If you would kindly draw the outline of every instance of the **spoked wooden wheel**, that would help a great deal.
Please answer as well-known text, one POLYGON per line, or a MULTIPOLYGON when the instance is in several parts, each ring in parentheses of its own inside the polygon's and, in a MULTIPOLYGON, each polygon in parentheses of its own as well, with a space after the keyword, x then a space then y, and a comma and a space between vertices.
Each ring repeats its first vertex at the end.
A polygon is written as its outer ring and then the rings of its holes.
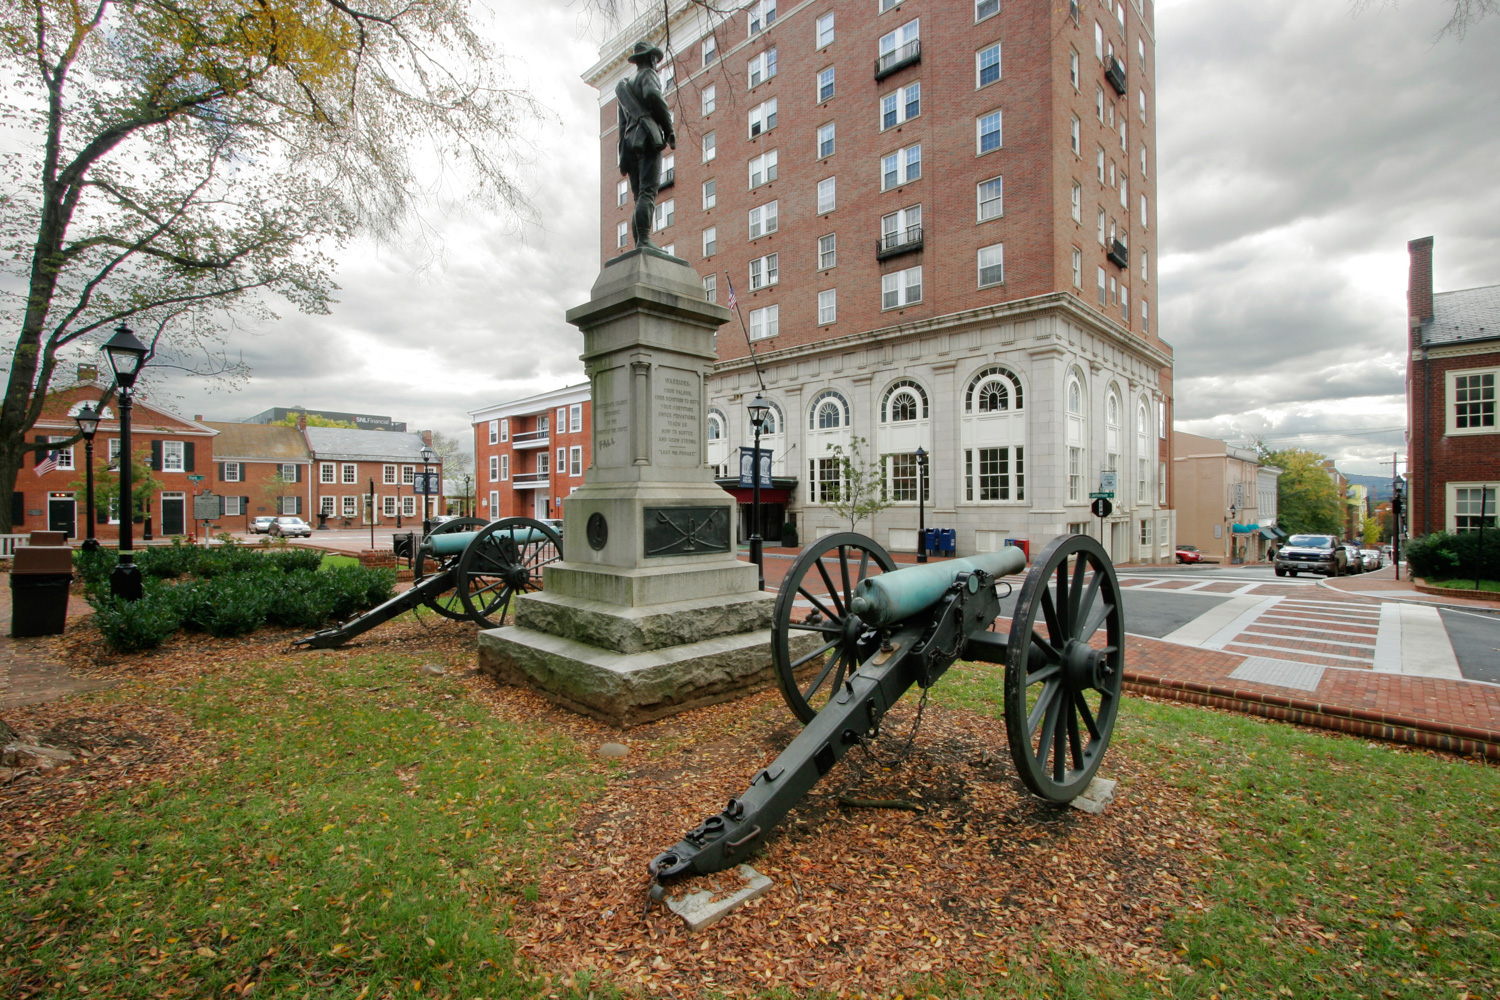
POLYGON ((461 555, 457 569, 455 593, 467 613, 466 617, 488 628, 497 628, 505 625, 516 593, 542 589, 543 567, 562 558, 562 539, 552 527, 540 521, 522 517, 510 517, 490 524, 480 531, 461 555))
POLYGON ((872 539, 855 533, 840 533, 826 536, 804 550, 784 578, 775 605, 772 629, 772 656, 784 700, 802 722, 809 722, 856 668, 878 648, 878 640, 858 618, 848 611, 855 587, 866 577, 893 570, 896 565, 887 551, 872 539), (819 644, 810 650, 793 638, 810 632, 816 636, 819 644))
MULTIPOLYGON (((426 577, 457 565, 459 556, 434 557, 423 554, 419 538, 413 569, 415 583, 426 577)), ((450 619, 463 621, 469 617, 453 588, 442 593, 427 598, 423 601, 430 609, 450 619)), ((465 517, 443 523, 432 530, 429 535, 436 535, 462 531, 471 532, 485 526, 489 522, 475 517, 465 517)))
POLYGON ((1097 541, 1085 535, 1066 535, 1053 540, 1040 555, 1021 587, 1009 634, 1005 682, 1005 717, 1011 755, 1023 781, 1032 792, 1052 802, 1067 802, 1079 795, 1097 771, 1110 740, 1119 704, 1123 672, 1124 625, 1117 576, 1105 551, 1097 541))

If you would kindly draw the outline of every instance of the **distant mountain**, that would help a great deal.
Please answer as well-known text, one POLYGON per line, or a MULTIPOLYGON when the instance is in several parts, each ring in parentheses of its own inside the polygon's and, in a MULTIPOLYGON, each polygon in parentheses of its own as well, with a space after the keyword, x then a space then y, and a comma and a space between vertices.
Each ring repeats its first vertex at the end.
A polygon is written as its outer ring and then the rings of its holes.
POLYGON ((1392 480, 1388 477, 1361 475, 1345 474, 1345 478, 1352 484, 1359 484, 1367 487, 1373 500, 1379 502, 1391 499, 1392 493, 1392 480))

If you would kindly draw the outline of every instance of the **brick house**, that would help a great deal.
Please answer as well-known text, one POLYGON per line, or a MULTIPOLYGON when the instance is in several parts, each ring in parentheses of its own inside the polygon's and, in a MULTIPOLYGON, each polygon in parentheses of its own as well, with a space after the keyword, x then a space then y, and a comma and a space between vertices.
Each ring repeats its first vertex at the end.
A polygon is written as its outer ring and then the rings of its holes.
MULTIPOLYGON (((18 475, 12 501, 13 531, 60 530, 75 538, 85 537, 84 442, 80 439, 65 447, 53 448, 49 445, 78 436, 74 416, 86 404, 98 405, 110 386, 89 378, 49 392, 40 418, 32 431, 28 457, 18 475), (56 468, 36 476, 36 468, 51 458, 56 460, 56 468)), ((191 497, 212 480, 216 431, 197 419, 189 419, 157 406, 137 393, 132 406, 132 454, 149 463, 152 475, 161 485, 152 493, 145 510, 133 512, 141 525, 134 534, 141 539, 148 524, 156 538, 191 534, 191 497), (202 482, 188 478, 203 475, 202 482)), ((101 410, 102 418, 94 440, 95 486, 117 462, 120 446, 117 401, 113 400, 101 410)), ((96 510, 95 537, 110 541, 118 538, 118 509, 102 505, 96 510)))
POLYGON ((476 515, 492 520, 504 517, 561 518, 564 498, 583 483, 583 476, 592 459, 590 384, 583 383, 470 412, 475 435, 476 478, 476 515))
MULTIPOLYGON (((329 527, 375 524, 402 525, 423 519, 424 496, 413 489, 424 468, 421 451, 431 444, 431 432, 396 432, 316 427, 302 428, 313 472, 304 503, 300 493, 295 499, 298 513, 317 526, 321 515, 329 527), (372 483, 376 508, 372 512, 369 502, 372 483)), ((430 498, 429 510, 434 516, 445 511, 441 491, 430 498)), ((425 467, 442 483, 442 465, 440 459, 425 467)))
POLYGON ((1439 531, 1459 532, 1478 529, 1482 520, 1489 528, 1496 524, 1496 502, 1500 487, 1500 431, 1496 411, 1496 391, 1500 376, 1500 284, 1443 293, 1433 292, 1432 265, 1433 237, 1409 241, 1408 325, 1409 359, 1407 374, 1408 429, 1409 532, 1416 537, 1439 531))
POLYGON ((720 19, 689 3, 669 5, 670 34, 658 14, 644 16, 607 43, 584 79, 599 90, 602 264, 628 247, 632 199, 617 167, 616 83, 636 70, 624 57, 639 36, 670 45, 669 64, 659 68, 678 131, 677 149, 665 152, 654 240, 699 271, 707 300, 728 304, 731 282, 741 314, 718 332, 716 368, 705 390, 711 463, 752 443, 746 405, 760 390, 746 339, 755 344, 773 414, 762 441, 804 540, 841 528, 829 505, 841 487, 832 448, 863 438, 895 503, 860 528, 894 549, 914 549, 918 516, 917 449, 930 455, 925 524, 956 529, 959 553, 995 549, 1014 536, 1038 546, 1061 532, 1101 533, 1088 505, 1107 471, 1120 483, 1102 540, 1116 561, 1172 561, 1174 523, 1171 485, 1172 357, 1158 317, 1153 5, 1150 1, 1070 4, 848 0, 806 4, 761 0, 720 19))
POLYGON ((298 513, 313 506, 308 499, 299 505, 296 498, 311 497, 311 459, 306 440, 299 428, 248 423, 208 421, 204 424, 218 432, 215 442, 214 491, 224 497, 224 515, 217 527, 229 530, 247 530, 254 517, 298 513))

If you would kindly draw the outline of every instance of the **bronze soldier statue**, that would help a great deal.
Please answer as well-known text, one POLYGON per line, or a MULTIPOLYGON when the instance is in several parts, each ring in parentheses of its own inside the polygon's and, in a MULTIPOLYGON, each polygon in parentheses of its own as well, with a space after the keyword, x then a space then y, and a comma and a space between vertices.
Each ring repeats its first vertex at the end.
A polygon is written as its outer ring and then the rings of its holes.
POLYGON ((664 57, 661 49, 643 40, 636 43, 628 59, 639 68, 635 77, 621 80, 616 89, 619 139, 619 166, 621 173, 629 178, 635 204, 632 226, 636 248, 656 248, 650 237, 661 174, 661 152, 667 145, 675 150, 676 142, 670 113, 664 98, 655 65, 664 57))

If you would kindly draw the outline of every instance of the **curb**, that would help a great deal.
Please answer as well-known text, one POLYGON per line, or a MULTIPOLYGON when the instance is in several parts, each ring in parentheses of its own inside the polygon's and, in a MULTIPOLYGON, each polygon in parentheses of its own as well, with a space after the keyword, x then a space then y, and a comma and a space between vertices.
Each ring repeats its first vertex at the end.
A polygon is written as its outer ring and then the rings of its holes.
POLYGON ((1496 603, 1500 603, 1500 593, 1489 591, 1435 587, 1424 584, 1414 584, 1415 589, 1420 593, 1443 597, 1452 597, 1496 603))
POLYGON ((1267 693, 1251 692, 1218 685, 1166 679, 1127 670, 1122 688, 1128 693, 1152 696, 1389 741, 1424 747, 1500 761, 1500 732, 1347 708, 1267 693))
MULTIPOLYGON (((1317 585, 1329 589, 1346 597, 1361 598, 1379 601, 1390 601, 1413 604, 1421 606, 1473 612, 1488 612, 1496 609, 1480 605, 1470 605, 1423 600, 1412 596, 1400 596, 1401 592, 1366 591, 1360 592, 1347 591, 1333 586, 1327 577, 1317 580, 1317 585)), ((1430 589, 1426 591, 1434 596, 1454 596, 1448 591, 1430 589)))

